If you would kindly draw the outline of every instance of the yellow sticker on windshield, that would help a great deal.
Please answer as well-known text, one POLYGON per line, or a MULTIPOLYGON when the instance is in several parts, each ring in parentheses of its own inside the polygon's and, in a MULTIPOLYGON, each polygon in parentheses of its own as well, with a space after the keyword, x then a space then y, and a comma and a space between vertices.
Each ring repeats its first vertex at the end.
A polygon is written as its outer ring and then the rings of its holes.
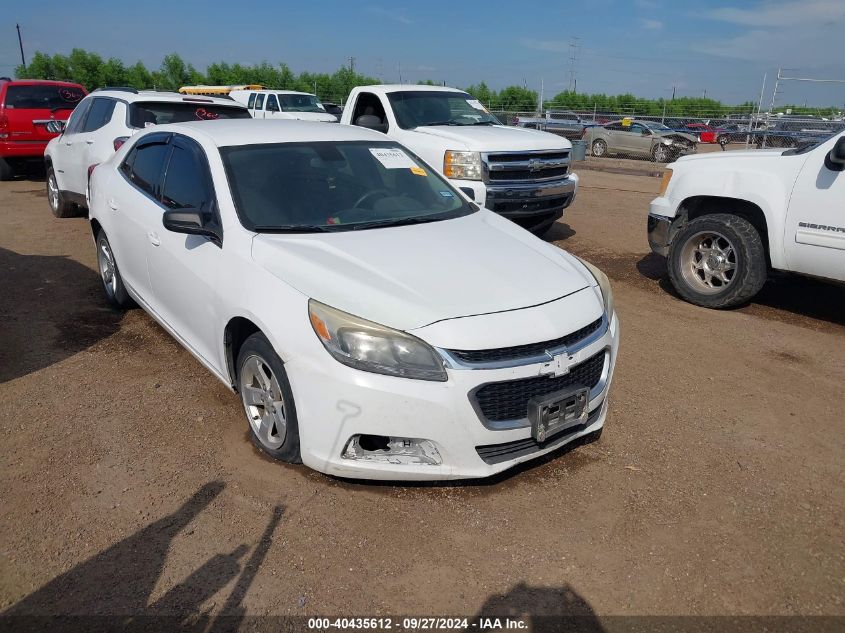
POLYGON ((410 171, 414 174, 421 176, 425 176, 427 175, 426 171, 422 168, 418 166, 410 167, 410 171))

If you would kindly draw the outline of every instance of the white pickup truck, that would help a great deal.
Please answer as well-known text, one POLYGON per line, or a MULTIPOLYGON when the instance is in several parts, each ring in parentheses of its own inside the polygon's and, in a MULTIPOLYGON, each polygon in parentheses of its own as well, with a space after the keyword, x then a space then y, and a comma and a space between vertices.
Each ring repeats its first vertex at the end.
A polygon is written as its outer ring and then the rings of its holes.
POLYGON ((572 202, 577 192, 578 177, 571 172, 571 142, 556 135, 529 129, 504 126, 469 94, 453 88, 416 85, 374 85, 353 88, 343 112, 341 123, 360 126, 380 131, 404 145, 448 178, 474 202, 512 220, 532 232, 541 234, 550 228, 572 202))
POLYGON ((806 147, 786 150, 759 150, 722 152, 683 157, 666 170, 659 197, 652 201, 648 218, 648 236, 652 252, 667 256, 670 280, 679 294, 691 303, 712 308, 727 308, 747 302, 762 288, 770 268, 845 282, 845 132, 806 147))

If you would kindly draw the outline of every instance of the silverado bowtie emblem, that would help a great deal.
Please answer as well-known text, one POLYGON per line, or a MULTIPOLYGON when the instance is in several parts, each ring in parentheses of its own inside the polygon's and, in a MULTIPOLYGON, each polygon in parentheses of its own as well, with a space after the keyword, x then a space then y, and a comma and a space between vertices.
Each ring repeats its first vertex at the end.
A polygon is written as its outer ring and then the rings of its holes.
POLYGON ((541 371, 541 375, 550 375, 557 377, 565 375, 569 373, 573 358, 565 351, 556 355, 552 355, 548 351, 546 352, 551 358, 550 362, 545 363, 541 371))
POLYGON ((530 159, 528 162, 529 171, 534 172, 541 170, 543 164, 541 160, 537 159, 530 159))

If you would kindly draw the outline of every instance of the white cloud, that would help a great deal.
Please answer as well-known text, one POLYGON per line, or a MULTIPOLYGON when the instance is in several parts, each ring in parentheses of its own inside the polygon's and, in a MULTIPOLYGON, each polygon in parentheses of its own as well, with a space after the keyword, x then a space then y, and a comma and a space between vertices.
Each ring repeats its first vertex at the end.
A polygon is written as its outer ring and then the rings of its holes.
POLYGON ((845 18, 845 3, 841 0, 783 0, 776 2, 769 1, 762 2, 751 8, 742 8, 728 7, 713 9, 703 15, 710 19, 738 25, 751 26, 756 28, 773 27, 793 27, 799 25, 824 25, 838 22, 845 18))
POLYGON ((662 21, 651 19, 641 18, 640 23, 643 28, 650 30, 658 30, 662 29, 664 25, 662 21))
POLYGON ((367 6, 366 11, 373 15, 391 20, 399 23, 408 25, 412 24, 412 20, 403 14, 404 10, 403 9, 393 8, 388 9, 378 6, 367 6))

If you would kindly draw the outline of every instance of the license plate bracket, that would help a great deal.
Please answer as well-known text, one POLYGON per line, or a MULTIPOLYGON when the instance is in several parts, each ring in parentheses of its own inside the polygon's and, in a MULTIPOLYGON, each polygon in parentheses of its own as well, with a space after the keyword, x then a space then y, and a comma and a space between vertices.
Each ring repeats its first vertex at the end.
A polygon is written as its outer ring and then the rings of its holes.
POLYGON ((538 442, 544 442, 547 438, 568 428, 578 426, 586 423, 588 416, 589 388, 581 386, 575 387, 530 399, 528 403, 528 418, 531 424, 532 437, 538 442))

